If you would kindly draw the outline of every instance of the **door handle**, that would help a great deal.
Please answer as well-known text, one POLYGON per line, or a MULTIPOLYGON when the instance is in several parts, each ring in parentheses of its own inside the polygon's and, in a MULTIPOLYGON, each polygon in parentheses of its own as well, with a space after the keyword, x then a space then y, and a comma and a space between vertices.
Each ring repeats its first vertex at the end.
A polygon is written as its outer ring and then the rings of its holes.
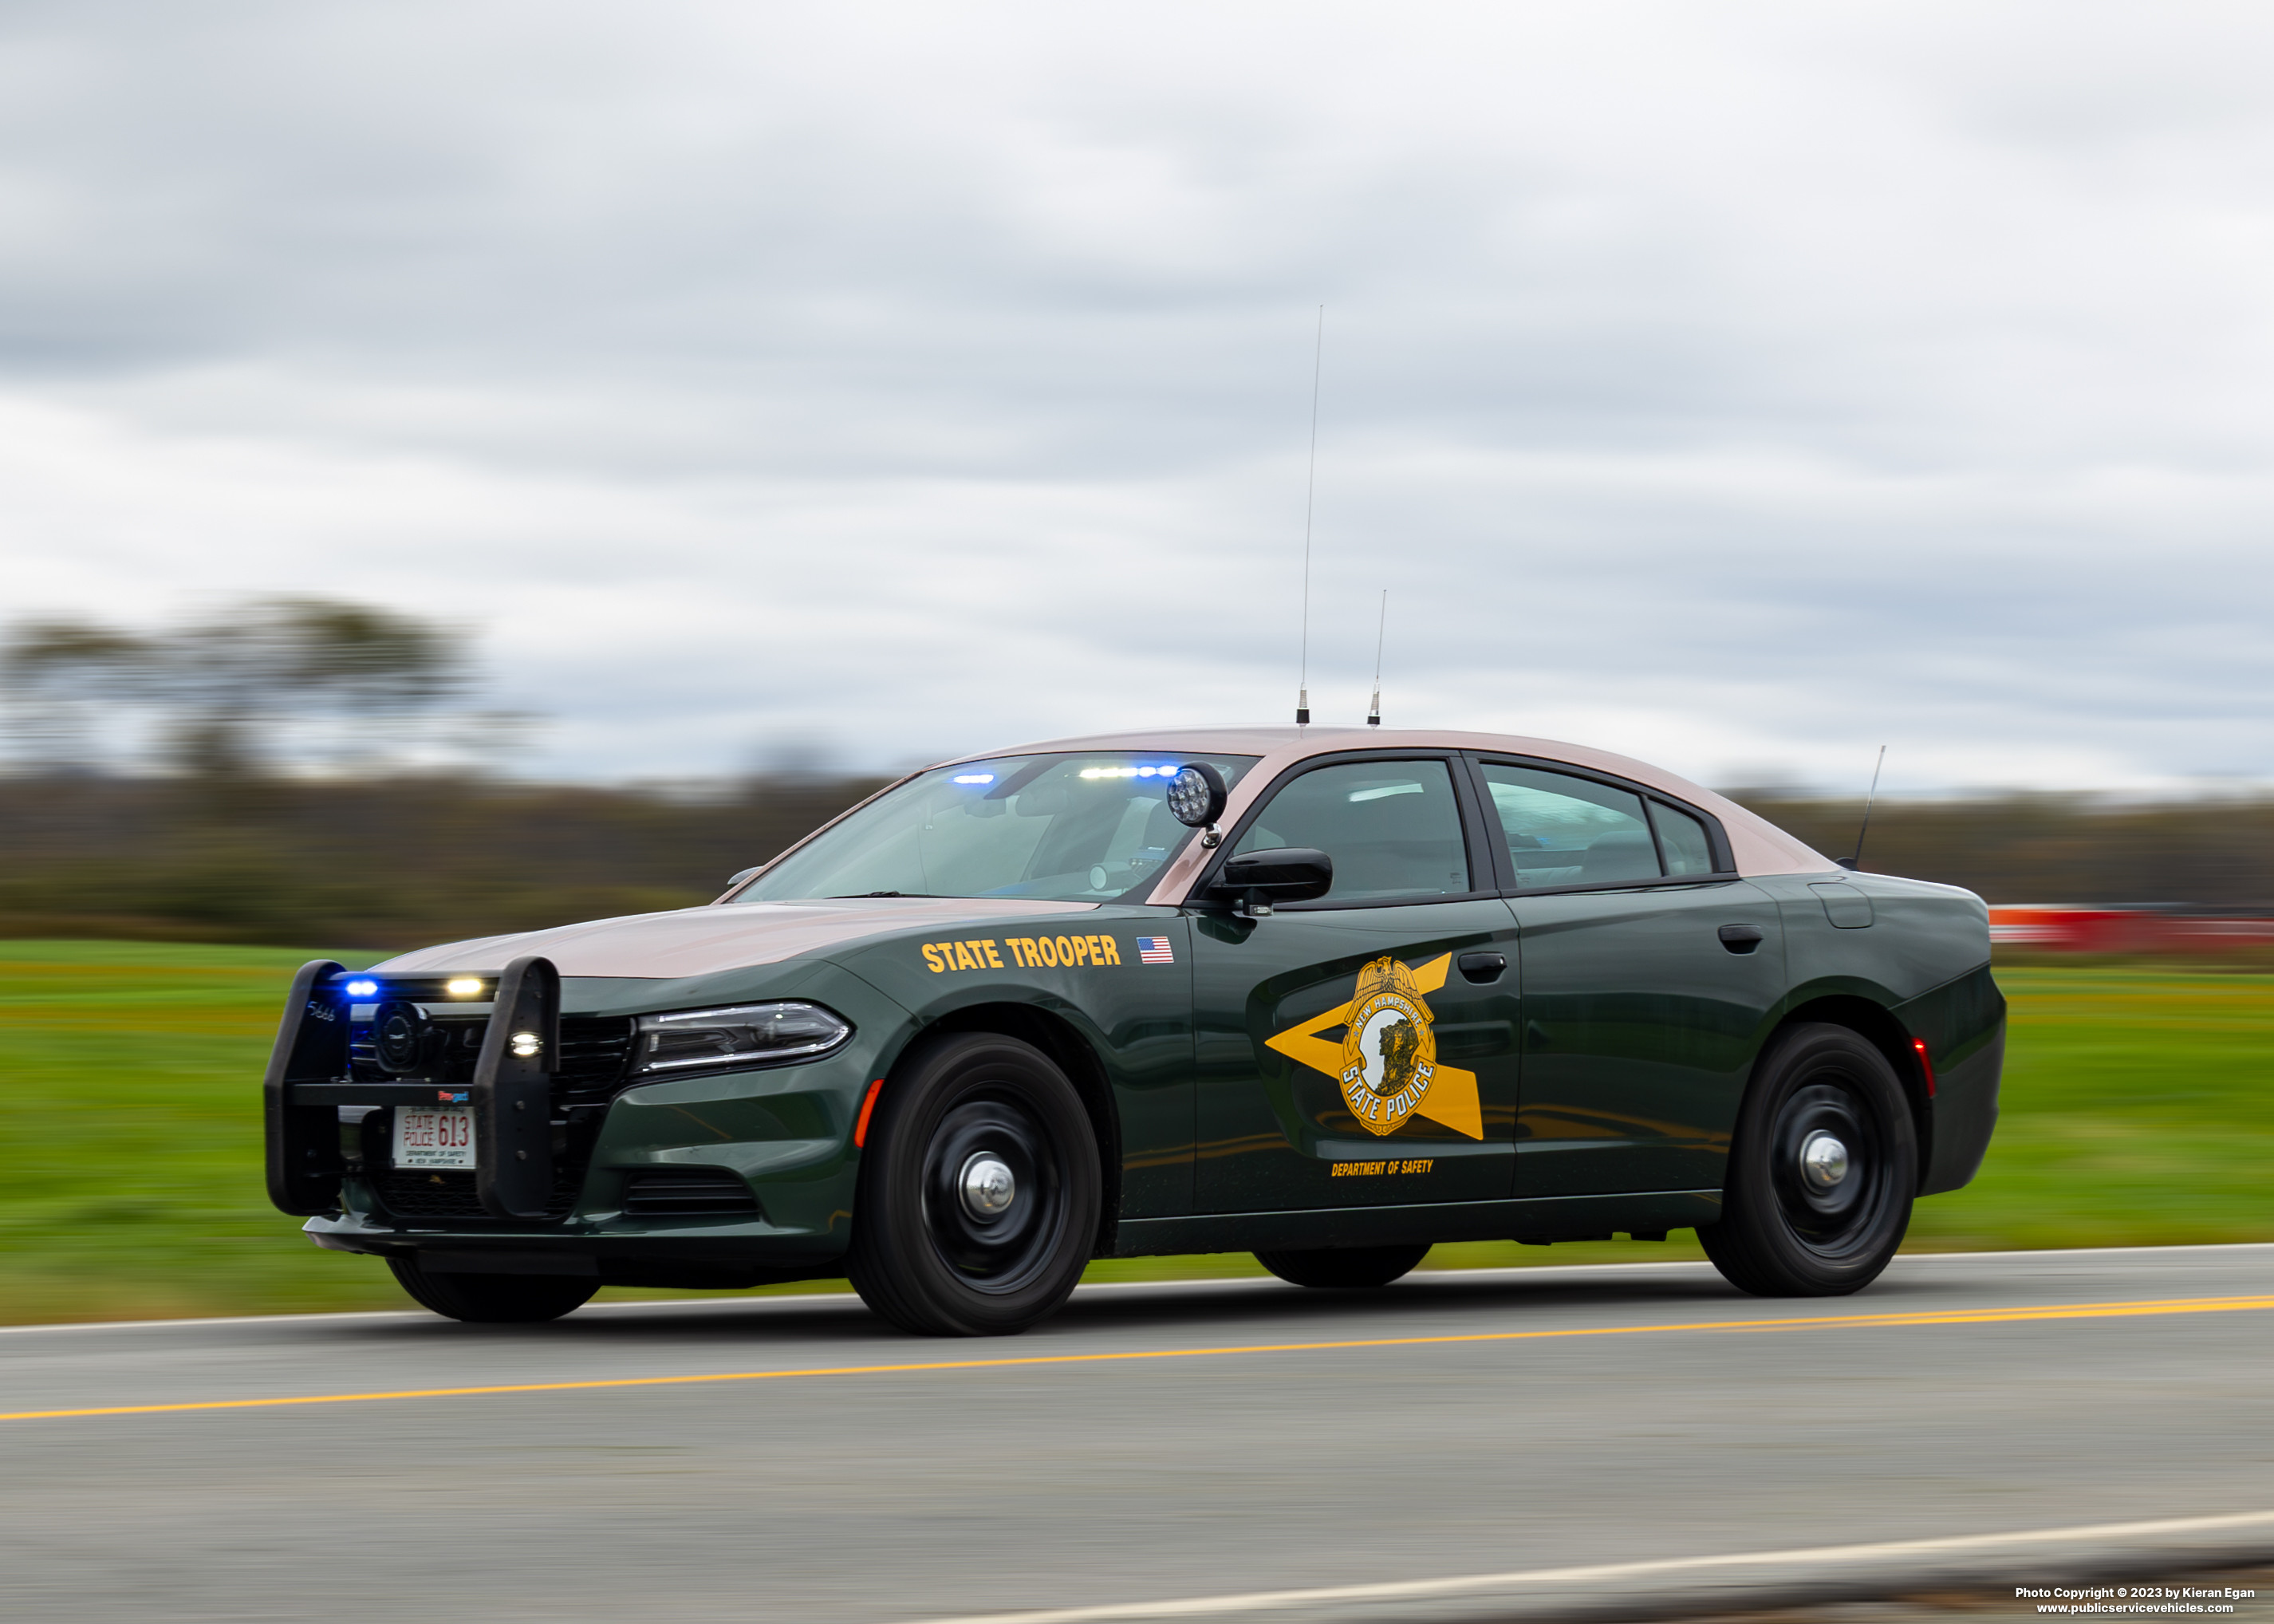
POLYGON ((1731 953, 1743 955, 1752 953, 1765 938, 1765 932, 1758 926, 1739 923, 1724 925, 1719 928, 1717 935, 1721 944, 1731 953))
POLYGON ((1507 968, 1507 959, 1498 952, 1475 951, 1462 954, 1457 960, 1458 966, 1465 978, 1472 983, 1487 984, 1499 979, 1507 968))

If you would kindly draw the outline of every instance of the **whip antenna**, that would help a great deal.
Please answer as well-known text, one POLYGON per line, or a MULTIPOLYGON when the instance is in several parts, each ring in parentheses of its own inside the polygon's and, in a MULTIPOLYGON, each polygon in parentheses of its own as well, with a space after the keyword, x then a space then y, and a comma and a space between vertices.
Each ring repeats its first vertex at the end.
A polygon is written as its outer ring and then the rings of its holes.
POLYGON ((1386 588, 1382 590, 1380 613, 1378 620, 1377 655, 1373 691, 1369 712, 1367 720, 1368 726, 1377 726, 1381 725, 1381 672, 1383 642, 1386 630, 1386 613, 1388 592, 1386 588))
POLYGON ((1876 793, 1876 789, 1887 747, 1884 743, 1879 748, 1854 853, 1849 860, 1837 860, 1841 867, 1853 870, 1858 868, 1876 793))
POLYGON ((1299 726, 1309 725, 1310 714, 1307 695, 1307 613, 1315 485, 1316 447, 1323 338, 1323 304, 1318 307, 1317 329, 1314 343, 1314 376, 1306 506, 1299 691, 1296 721, 1299 726))

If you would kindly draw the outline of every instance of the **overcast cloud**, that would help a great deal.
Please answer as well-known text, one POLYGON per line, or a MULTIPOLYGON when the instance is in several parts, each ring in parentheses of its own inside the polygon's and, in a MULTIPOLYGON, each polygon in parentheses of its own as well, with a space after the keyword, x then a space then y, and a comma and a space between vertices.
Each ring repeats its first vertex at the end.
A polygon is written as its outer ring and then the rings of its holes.
POLYGON ((1389 588, 1387 718, 1581 738, 1721 783, 1772 774, 1852 786, 1885 740, 1896 787, 2151 786, 2205 776, 2274 778, 2274 662, 2263 633, 2274 566, 2274 16, 2238 5, 1338 5, 152 4, 0 6, 0 536, 7 611, 89 613, 146 624, 245 591, 336 591, 478 625, 501 700, 554 717, 519 770, 602 779, 726 771, 799 745, 866 767, 1107 726, 1283 719, 1293 703, 1314 316, 1325 304, 1310 684, 1322 720, 1364 715, 1379 591, 1389 588))

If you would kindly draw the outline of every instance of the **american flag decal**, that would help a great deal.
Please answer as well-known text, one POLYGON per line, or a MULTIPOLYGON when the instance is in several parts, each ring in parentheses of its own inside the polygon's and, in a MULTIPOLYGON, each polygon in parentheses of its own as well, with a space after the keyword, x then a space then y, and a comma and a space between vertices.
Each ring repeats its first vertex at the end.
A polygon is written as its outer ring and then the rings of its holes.
POLYGON ((1173 952, 1169 938, 1162 936, 1140 936, 1135 939, 1141 964, 1174 964, 1173 952))

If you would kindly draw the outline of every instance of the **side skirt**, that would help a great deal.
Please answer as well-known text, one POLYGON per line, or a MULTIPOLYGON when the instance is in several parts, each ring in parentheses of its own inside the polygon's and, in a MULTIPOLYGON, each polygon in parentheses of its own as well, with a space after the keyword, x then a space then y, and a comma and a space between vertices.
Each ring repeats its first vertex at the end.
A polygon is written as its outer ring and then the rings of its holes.
POLYGON ((1616 1232, 1649 1234, 1711 1225, 1721 1216, 1721 1192, 1719 1189, 1540 1198, 1496 1201, 1374 1207, 1344 1209, 1266 1212, 1121 1220, 1113 1256, 1139 1256, 1280 1248, 1299 1249, 1479 1240, 1547 1241, 1606 1238, 1616 1232))

